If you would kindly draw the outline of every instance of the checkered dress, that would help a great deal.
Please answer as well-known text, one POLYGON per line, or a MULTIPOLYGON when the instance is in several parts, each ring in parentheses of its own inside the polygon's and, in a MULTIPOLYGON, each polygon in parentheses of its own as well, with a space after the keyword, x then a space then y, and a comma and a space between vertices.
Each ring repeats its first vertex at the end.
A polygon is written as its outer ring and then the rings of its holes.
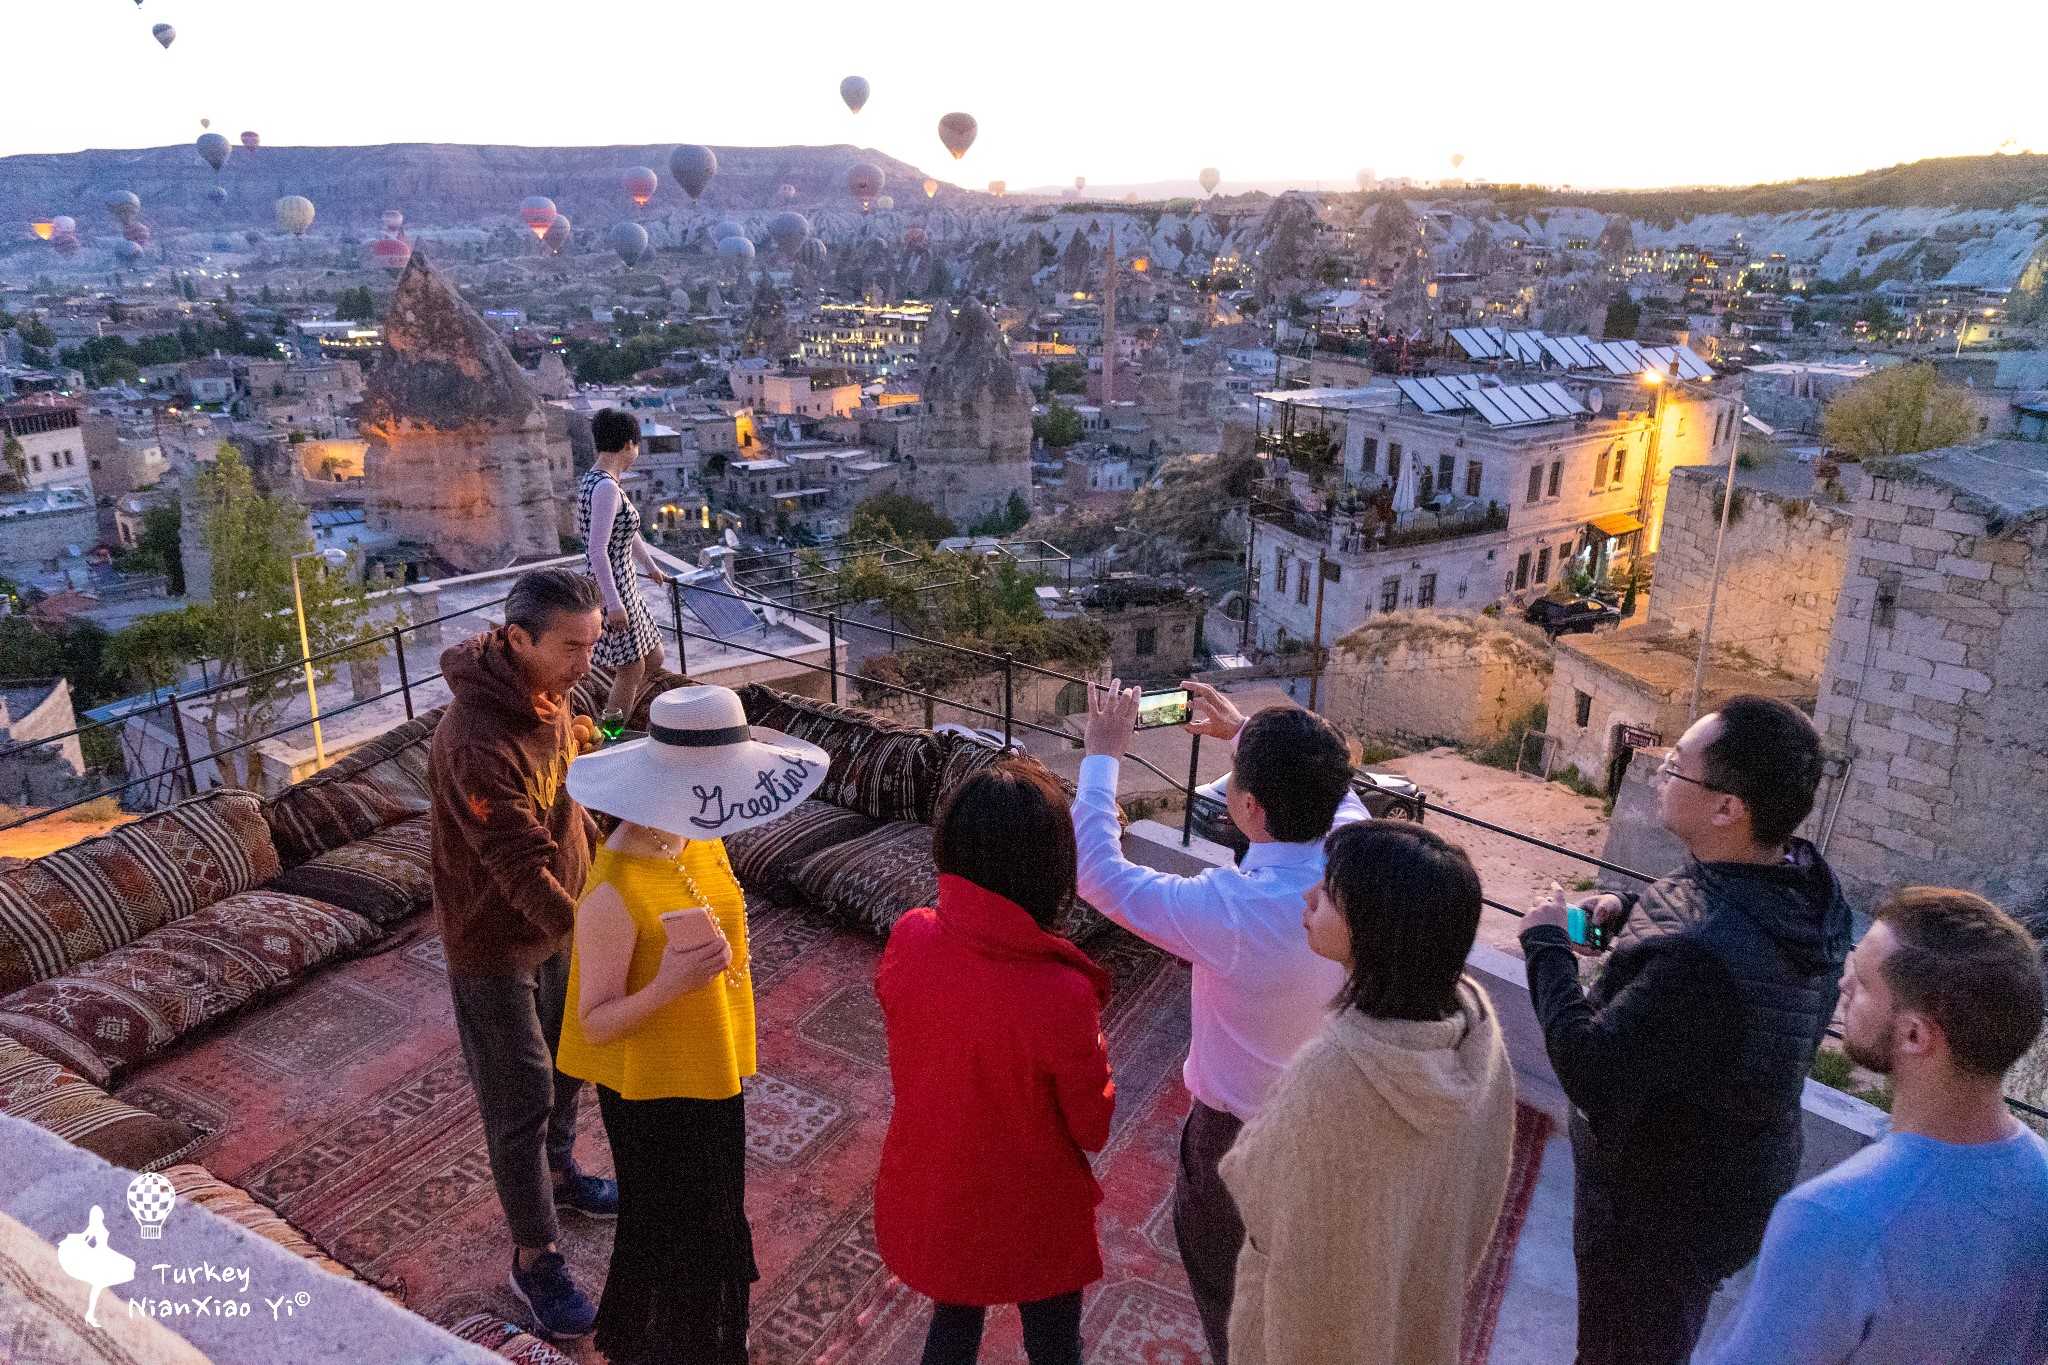
POLYGON ((578 497, 578 526, 586 542, 586 555, 595 576, 595 556, 602 552, 607 558, 629 620, 624 630, 606 630, 593 653, 593 663, 612 668, 648 657, 660 648, 660 635, 639 586, 632 545, 640 538, 641 521, 636 506, 619 490, 620 507, 612 522, 609 540, 602 548, 590 542, 593 497, 601 482, 614 479, 602 469, 592 468, 583 476, 578 497))

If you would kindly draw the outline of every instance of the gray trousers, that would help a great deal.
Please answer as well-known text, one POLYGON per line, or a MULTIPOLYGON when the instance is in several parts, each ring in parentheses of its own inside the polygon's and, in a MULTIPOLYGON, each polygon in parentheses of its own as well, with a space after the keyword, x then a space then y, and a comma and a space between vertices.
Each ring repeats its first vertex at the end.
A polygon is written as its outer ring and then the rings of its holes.
POLYGON ((540 1249, 557 1241, 559 1233, 550 1169, 565 1170, 571 1165, 579 1093, 583 1083, 556 1070, 554 1060, 564 1013, 570 956, 567 948, 526 974, 494 976, 448 973, 458 1034, 482 1123, 494 1182, 515 1246, 540 1249))
POLYGON ((1175 1238, 1214 1365, 1228 1365, 1227 1328, 1234 1297, 1237 1263, 1246 1233, 1233 1198, 1218 1172, 1219 1162, 1233 1145, 1243 1124, 1237 1117, 1194 1100, 1180 1139, 1178 1172, 1172 1198, 1175 1238))

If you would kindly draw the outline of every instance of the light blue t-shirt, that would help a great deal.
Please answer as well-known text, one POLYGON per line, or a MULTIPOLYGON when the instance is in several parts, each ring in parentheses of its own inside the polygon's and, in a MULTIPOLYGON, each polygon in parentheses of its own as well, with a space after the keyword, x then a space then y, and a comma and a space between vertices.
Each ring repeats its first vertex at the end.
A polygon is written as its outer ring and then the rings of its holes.
POLYGON ((1929 1365, 2036 1365, 2048 1357, 2048 1144, 2028 1129, 2000 1142, 1961 1146, 1910 1134, 1893 1134, 1785 1196, 1770 1218, 1752 1287, 1710 1356, 1714 1365, 1929 1365))

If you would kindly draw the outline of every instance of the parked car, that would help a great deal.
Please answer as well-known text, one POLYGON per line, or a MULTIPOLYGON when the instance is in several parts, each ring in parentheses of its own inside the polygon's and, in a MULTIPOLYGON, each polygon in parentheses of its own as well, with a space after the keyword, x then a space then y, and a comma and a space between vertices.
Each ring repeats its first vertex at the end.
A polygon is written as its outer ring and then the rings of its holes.
MULTIPOLYGON (((1423 821, 1428 797, 1416 784, 1399 775, 1366 771, 1354 775, 1353 790, 1375 819, 1423 821)), ((1193 834, 1230 848, 1241 858, 1250 844, 1231 819, 1226 804, 1226 778, 1195 789, 1193 834)))
POLYGON ((1561 600, 1547 597, 1537 599, 1524 611, 1524 619, 1541 628, 1552 638, 1565 633, 1589 633, 1602 626, 1618 627, 1622 618, 1619 610, 1615 605, 1595 597, 1573 596, 1561 600))

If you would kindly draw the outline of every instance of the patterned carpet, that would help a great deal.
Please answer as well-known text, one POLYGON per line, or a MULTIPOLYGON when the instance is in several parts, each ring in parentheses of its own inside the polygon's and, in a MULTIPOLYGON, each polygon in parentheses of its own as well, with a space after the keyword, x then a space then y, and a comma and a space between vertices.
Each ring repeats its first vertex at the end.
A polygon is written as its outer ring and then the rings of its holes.
MULTIPOLYGON (((139 1075, 119 1091, 128 1102, 178 1117, 211 1134, 190 1158, 252 1192, 369 1279, 400 1291, 411 1308, 444 1325, 483 1310, 520 1322, 524 1314, 504 1283, 509 1252, 453 1027, 438 939, 426 917, 408 926, 388 949, 312 978, 302 989, 139 1075)), ((760 1015, 760 1076, 749 1085, 749 1205, 763 1280, 756 1286, 754 1360, 760 1365, 912 1365, 920 1349, 927 1308, 883 1269, 874 1247, 869 1195, 890 1105, 883 1024, 870 985, 881 946, 797 911, 754 903, 751 936, 760 1015)), ((1116 980, 1105 1023, 1120 1094, 1115 1131, 1097 1166, 1107 1197, 1099 1218, 1109 1276, 1090 1291, 1083 1325, 1089 1365, 1170 1365, 1207 1359, 1173 1245, 1167 1202, 1187 1096, 1178 1076, 1188 1031, 1187 968, 1118 931, 1090 946, 1116 980)), ((1483 1362, 1541 1150, 1545 1120, 1519 1109, 1514 1186, 1492 1258, 1474 1286, 1465 1359, 1483 1362)), ((564 1249, 580 1282, 597 1292, 609 1253, 610 1226, 564 1215, 564 1249)), ((984 1361, 1022 1361, 1014 1312, 992 1315, 984 1361)), ((578 1154, 588 1170, 610 1171, 594 1099, 587 1099, 578 1154)))

